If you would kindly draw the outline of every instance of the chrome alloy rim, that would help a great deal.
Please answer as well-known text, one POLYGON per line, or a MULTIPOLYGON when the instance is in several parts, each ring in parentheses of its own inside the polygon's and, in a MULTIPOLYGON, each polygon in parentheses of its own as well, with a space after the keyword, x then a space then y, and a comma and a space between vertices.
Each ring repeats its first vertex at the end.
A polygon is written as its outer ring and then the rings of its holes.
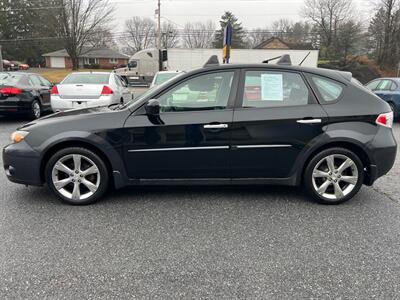
POLYGON ((341 200, 352 192, 357 184, 358 180, 358 169, 354 161, 345 155, 334 154, 336 155, 331 155, 324 158, 316 165, 313 171, 312 178, 313 187, 318 194, 327 199, 332 200, 341 200))
POLYGON ((34 116, 37 118, 39 118, 41 114, 41 111, 39 103, 35 102, 34 102, 32 107, 34 116))
POLYGON ((63 157, 57 161, 52 170, 52 182, 57 191, 62 195, 67 198, 74 201, 81 201, 87 199, 97 192, 101 179, 99 169, 93 161, 83 155, 77 154, 71 154, 63 157))

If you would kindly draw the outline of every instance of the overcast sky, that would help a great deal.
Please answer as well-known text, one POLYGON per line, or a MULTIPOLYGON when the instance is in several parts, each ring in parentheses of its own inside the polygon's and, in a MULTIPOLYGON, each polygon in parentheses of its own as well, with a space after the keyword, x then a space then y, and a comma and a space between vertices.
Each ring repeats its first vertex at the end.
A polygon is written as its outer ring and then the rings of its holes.
MULTIPOLYGON (((212 20, 217 24, 224 11, 230 10, 239 18, 245 28, 252 29, 259 27, 265 27, 269 25, 274 21, 282 18, 286 18, 295 21, 302 20, 301 11, 304 0, 161 0, 162 6, 161 12, 163 17, 177 24, 182 26, 187 22, 212 20)), ((157 4, 157 0, 110 0, 116 8, 116 29, 122 32, 124 22, 131 17, 136 16, 155 18, 155 11, 157 4)), ((370 0, 354 0, 360 15, 367 15, 371 10, 370 0)))

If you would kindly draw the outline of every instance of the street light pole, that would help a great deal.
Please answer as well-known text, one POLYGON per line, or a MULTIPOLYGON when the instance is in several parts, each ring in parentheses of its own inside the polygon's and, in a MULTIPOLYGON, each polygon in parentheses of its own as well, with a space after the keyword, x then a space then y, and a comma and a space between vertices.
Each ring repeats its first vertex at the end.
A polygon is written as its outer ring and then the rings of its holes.
POLYGON ((3 66, 2 51, 2 47, 0 44, 0 72, 3 72, 3 66))
POLYGON ((161 0, 158 0, 158 10, 157 8, 158 16, 158 24, 157 41, 157 46, 160 51, 161 49, 161 38, 162 40, 161 33, 161 0))

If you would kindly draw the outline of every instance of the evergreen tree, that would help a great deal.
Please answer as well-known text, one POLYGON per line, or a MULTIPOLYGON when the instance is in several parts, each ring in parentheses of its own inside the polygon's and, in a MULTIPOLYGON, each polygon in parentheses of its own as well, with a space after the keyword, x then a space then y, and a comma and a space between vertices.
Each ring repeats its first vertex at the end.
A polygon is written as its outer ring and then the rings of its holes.
POLYGON ((213 45, 216 48, 222 48, 223 46, 224 35, 224 31, 226 27, 229 23, 233 26, 233 33, 232 48, 245 48, 246 46, 245 40, 246 36, 241 22, 239 22, 237 17, 231 12, 227 11, 221 18, 220 23, 221 29, 217 30, 215 35, 215 39, 213 45))

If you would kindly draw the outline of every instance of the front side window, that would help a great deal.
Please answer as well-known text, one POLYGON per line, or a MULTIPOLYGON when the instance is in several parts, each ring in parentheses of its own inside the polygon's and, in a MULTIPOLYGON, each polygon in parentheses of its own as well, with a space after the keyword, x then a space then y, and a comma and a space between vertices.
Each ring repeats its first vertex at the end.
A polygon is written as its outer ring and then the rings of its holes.
POLYGON ((381 81, 380 80, 377 80, 373 81, 369 83, 368 83, 366 87, 371 90, 373 91, 376 90, 381 81))
POLYGON ((184 111, 209 110, 225 109, 228 103, 234 76, 234 72, 221 72, 219 73, 212 73, 195 77, 185 81, 159 97, 160 104, 163 112, 184 111))
POLYGON ((320 95, 325 102, 332 102, 338 100, 342 94, 343 90, 343 86, 340 84, 332 80, 326 78, 318 77, 312 77, 312 79, 314 83, 317 88, 320 95))
POLYGON ((287 72, 273 71, 246 71, 243 101, 243 108, 264 107, 298 106, 309 104, 310 95, 309 90, 300 74, 287 72))

